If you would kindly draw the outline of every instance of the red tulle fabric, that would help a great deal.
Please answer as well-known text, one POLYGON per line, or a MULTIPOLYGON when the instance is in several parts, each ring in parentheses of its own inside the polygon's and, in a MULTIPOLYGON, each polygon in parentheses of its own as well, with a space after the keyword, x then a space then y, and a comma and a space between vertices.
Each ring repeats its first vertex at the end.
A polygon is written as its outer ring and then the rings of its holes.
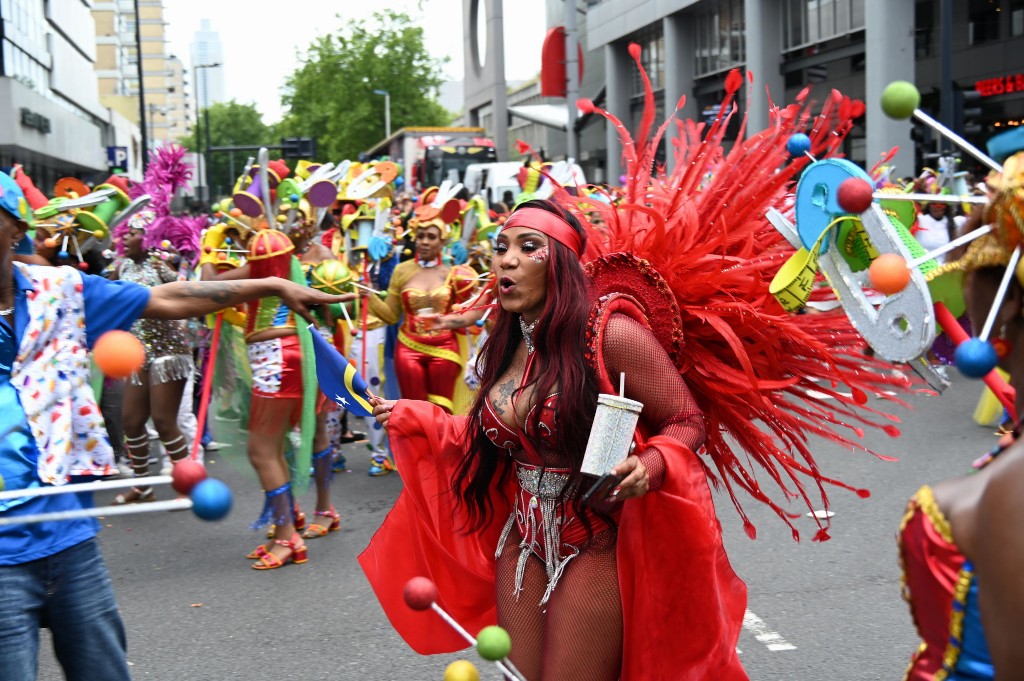
MULTIPOLYGON (((656 436, 643 445, 659 449, 667 465, 661 491, 624 503, 617 546, 617 556, 624 625, 622 681, 747 679, 735 651, 746 602, 746 588, 729 566, 705 475, 695 455, 673 438, 656 436), (685 546, 686 550, 666 551, 665 546, 685 546)), ((435 405, 401 400, 392 413, 389 431, 391 445, 405 485, 400 497, 359 561, 391 623, 407 643, 422 655, 465 649, 467 643, 432 611, 413 611, 405 604, 402 593, 405 583, 414 576, 428 576, 438 587, 438 604, 471 633, 497 622, 495 604, 495 550, 501 529, 510 512, 514 483, 506 482, 489 496, 495 507, 488 527, 468 533, 464 506, 457 506, 450 480, 465 448, 466 418, 449 415, 435 405)))
MULTIPOLYGON (((709 125, 679 120, 673 172, 654 166, 656 152, 671 119, 653 132, 653 106, 650 92, 635 140, 620 121, 606 111, 596 110, 620 131, 627 180, 617 203, 609 204, 559 191, 556 197, 583 216, 599 213, 605 224, 598 228, 585 224, 590 236, 583 262, 622 252, 646 260, 664 279, 680 310, 682 343, 677 352, 667 347, 704 414, 708 437, 701 460, 713 485, 724 484, 751 538, 757 533, 743 510, 738 489, 769 505, 800 537, 791 520, 803 514, 788 510, 791 500, 801 500, 808 509, 829 508, 825 484, 855 489, 823 475, 812 455, 810 438, 815 435, 861 451, 862 426, 878 428, 895 437, 897 417, 866 406, 868 394, 903 405, 887 391, 894 386, 907 388, 908 380, 891 377, 887 365, 864 356, 864 344, 843 311, 797 315, 787 314, 769 292, 769 283, 794 250, 765 217, 771 207, 792 218, 792 194, 797 175, 811 162, 806 156, 790 158, 785 143, 794 132, 807 133, 815 158, 837 155, 855 117, 863 113, 863 104, 832 90, 815 116, 805 90, 793 105, 771 109, 770 128, 747 137, 741 120, 739 138, 727 152, 724 146, 727 126, 736 109, 733 99, 743 79, 733 72, 718 117, 709 125), (768 480, 782 492, 772 495, 768 480)), ((815 540, 827 540, 827 521, 820 522, 815 540)))

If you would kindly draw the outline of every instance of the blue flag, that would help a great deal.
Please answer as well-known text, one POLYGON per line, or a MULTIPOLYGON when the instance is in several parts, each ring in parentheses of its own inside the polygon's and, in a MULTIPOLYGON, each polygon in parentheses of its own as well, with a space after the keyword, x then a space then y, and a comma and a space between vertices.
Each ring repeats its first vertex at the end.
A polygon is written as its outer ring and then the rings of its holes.
POLYGON ((333 345, 329 343, 311 326, 317 378, 321 390, 329 399, 356 416, 372 416, 372 407, 369 403, 370 398, 366 381, 358 373, 355 368, 333 345))

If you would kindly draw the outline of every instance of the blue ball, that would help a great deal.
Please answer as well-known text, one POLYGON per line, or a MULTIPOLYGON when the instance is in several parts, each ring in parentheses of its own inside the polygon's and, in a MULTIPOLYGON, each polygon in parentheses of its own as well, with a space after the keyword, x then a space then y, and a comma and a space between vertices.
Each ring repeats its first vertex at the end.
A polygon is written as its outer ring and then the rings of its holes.
POLYGON ((196 485, 190 494, 193 504, 193 511, 199 518, 209 521, 219 520, 223 518, 229 513, 232 506, 232 493, 226 484, 213 478, 207 478, 196 485))
POLYGON ((483 327, 485 323, 483 319, 480 319, 476 321, 475 324, 477 327, 483 327))
POLYGON ((374 430, 380 430, 382 429, 382 425, 378 422, 374 422, 373 426, 374 430))
POLYGON ((300 200, 300 196, 294 193, 289 195, 289 197, 292 203, 296 203, 300 200))
POLYGON ((789 137, 786 146, 788 153, 792 156, 800 156, 805 154, 811 150, 811 142, 808 136, 802 133, 795 133, 789 137))
POLYGON ((977 338, 972 338, 959 345, 956 349, 954 357, 955 363, 959 371, 966 376, 972 378, 983 378, 997 365, 998 359, 996 351, 992 344, 977 338))
POLYGON ((69 252, 63 250, 58 253, 58 257, 62 259, 68 259, 71 257, 69 252))

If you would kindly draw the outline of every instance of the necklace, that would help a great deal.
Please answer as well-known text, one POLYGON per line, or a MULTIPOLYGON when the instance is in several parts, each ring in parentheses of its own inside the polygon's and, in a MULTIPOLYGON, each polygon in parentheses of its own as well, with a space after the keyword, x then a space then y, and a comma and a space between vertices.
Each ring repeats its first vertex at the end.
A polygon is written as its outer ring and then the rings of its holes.
POLYGON ((0 309, 0 316, 7 316, 12 315, 15 309, 14 306, 9 307, 4 309, 0 309))
POLYGON ((536 320, 530 324, 526 324, 521 315, 519 321, 520 327, 526 344, 528 355, 533 354, 535 348, 532 337, 532 334, 537 324, 537 320, 536 320))
POLYGON ((438 260, 423 260, 417 259, 416 261, 418 265, 422 268, 432 268, 438 265, 438 260))

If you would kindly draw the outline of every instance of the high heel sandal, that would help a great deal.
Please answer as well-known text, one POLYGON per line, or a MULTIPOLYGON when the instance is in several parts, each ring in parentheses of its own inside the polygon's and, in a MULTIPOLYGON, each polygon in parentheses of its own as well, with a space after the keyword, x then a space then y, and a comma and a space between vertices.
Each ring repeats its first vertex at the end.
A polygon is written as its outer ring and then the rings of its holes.
POLYGON ((316 538, 326 536, 329 532, 340 531, 340 515, 332 505, 328 511, 315 511, 314 516, 320 516, 332 519, 329 525, 317 523, 310 523, 306 529, 302 534, 303 538, 316 538))
POLYGON ((116 506, 131 504, 151 502, 156 500, 153 487, 132 487, 128 494, 117 494, 111 503, 116 506))
POLYGON ((300 564, 308 562, 307 548, 304 544, 299 542, 300 538, 299 534, 295 533, 290 540, 286 540, 275 539, 274 543, 288 548, 290 552, 282 559, 267 551, 251 567, 256 570, 267 570, 276 569, 282 567, 289 562, 300 564))

